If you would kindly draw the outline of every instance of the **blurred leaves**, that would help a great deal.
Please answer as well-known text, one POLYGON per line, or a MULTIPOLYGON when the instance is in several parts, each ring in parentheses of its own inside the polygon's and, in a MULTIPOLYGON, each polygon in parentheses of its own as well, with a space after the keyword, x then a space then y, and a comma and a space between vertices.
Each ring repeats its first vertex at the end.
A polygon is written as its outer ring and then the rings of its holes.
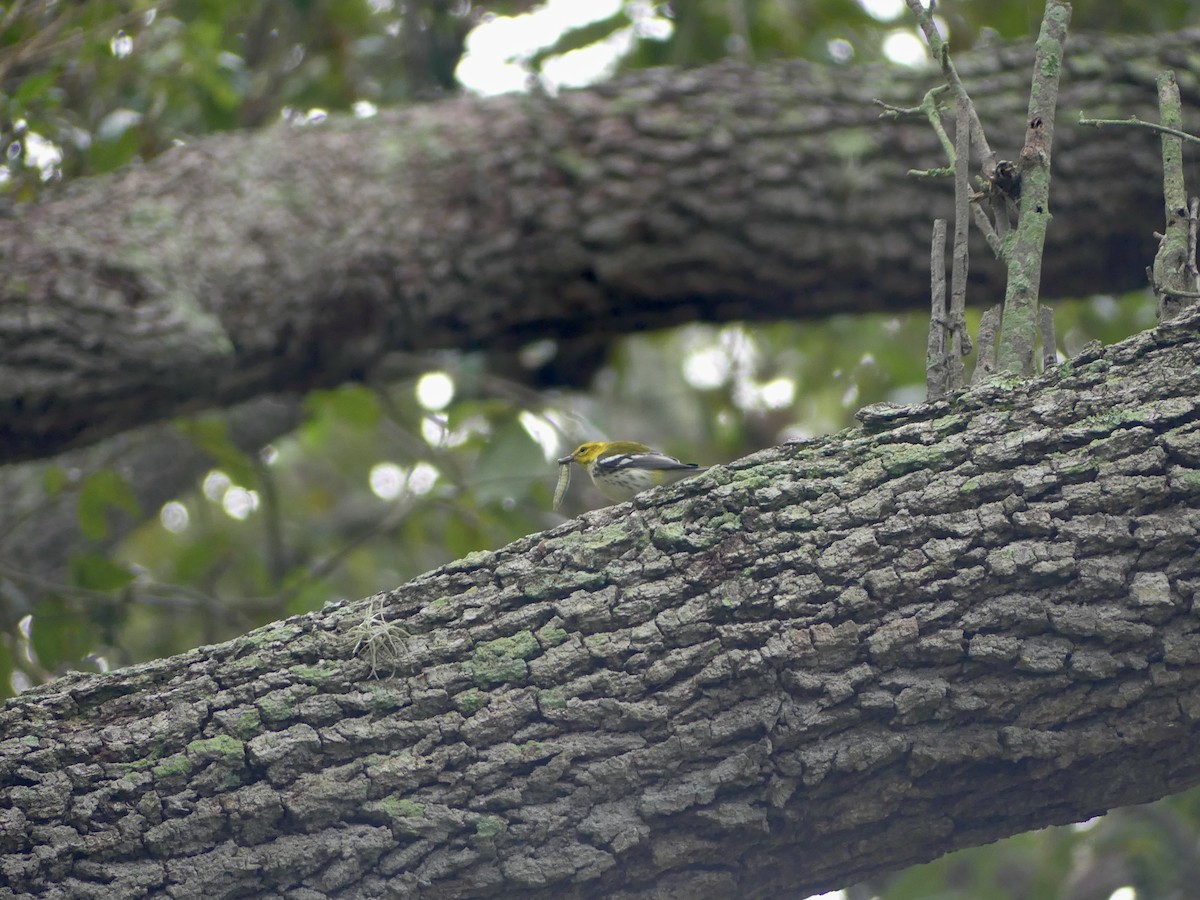
POLYGON ((346 384, 335 389, 314 391, 307 396, 308 407, 318 414, 326 412, 339 421, 356 428, 373 428, 378 424, 381 414, 376 396, 368 387, 360 384, 346 384))
POLYGON ((52 672, 62 665, 76 664, 86 656, 94 640, 91 624, 86 616, 82 616, 72 604, 58 597, 48 596, 38 603, 33 614, 29 645, 41 664, 52 672))
POLYGON ((122 476, 112 469, 105 469, 92 474, 82 483, 77 502, 77 510, 80 527, 85 536, 93 540, 102 540, 108 533, 108 515, 111 509, 119 509, 136 516, 140 510, 132 490, 122 476))
POLYGON ((1145 805, 1118 809, 1086 823, 1043 829, 1014 836, 996 844, 957 851, 933 862, 857 886, 850 896, 881 897, 890 900, 1107 900, 1122 888, 1126 897, 1179 900, 1191 897, 1200 871, 1200 846, 1195 839, 1200 818, 1200 789, 1195 789, 1145 805))
POLYGON ((219 130, 259 126, 310 110, 347 111, 359 100, 390 105, 453 90, 453 75, 466 34, 488 8, 516 12, 530 7, 530 2, 468 4, 443 0, 409 0, 405 3, 364 0, 271 0, 253 5, 227 0, 94 0, 85 4, 35 0, 8 5, 0 18, 0 146, 7 148, 6 173, 0 186, 21 201, 33 197, 42 181, 99 173, 160 153, 174 143, 219 130))
POLYGON ((502 424, 482 449, 468 483, 476 501, 485 506, 495 503, 515 502, 514 485, 531 485, 545 476, 548 468, 540 448, 518 421, 512 419, 502 424))
POLYGON ((226 421, 218 415, 209 414, 175 422, 175 427, 183 434, 190 438, 194 444, 215 460, 220 468, 235 482, 241 484, 254 484, 257 478, 257 472, 254 460, 239 448, 232 439, 226 421))
POLYGON ((90 553, 71 558, 70 570, 73 583, 81 588, 97 591, 111 591, 125 587, 134 581, 135 576, 129 569, 100 554, 90 553))
MULTIPOLYGON (((457 0, 276 0, 251 5, 228 0, 97 0, 84 4, 33 0, 9 5, 0 19, 0 144, 6 151, 0 188, 20 201, 32 198, 44 182, 108 171, 207 133, 305 117, 311 110, 350 111, 358 101, 387 105, 435 98, 457 90, 454 74, 471 28, 496 17, 525 14, 537 5, 531 0, 464 2, 457 0)), ((836 64, 881 60, 885 41, 898 29, 912 31, 904 16, 878 19, 855 0, 696 0, 675 4, 626 0, 593 21, 568 30, 515 60, 533 74, 570 52, 608 45, 624 67, 704 64, 727 58, 756 62, 795 57, 836 64)), ((1152 31, 1200 23, 1200 8, 1187 0, 1163 0, 1151 5, 1132 0, 1077 0, 1072 25, 1077 30, 1152 31)), ((945 0, 937 6, 958 47, 966 50, 986 33, 1008 38, 1032 36, 1040 18, 1039 7, 1019 0, 986 4, 945 0)))

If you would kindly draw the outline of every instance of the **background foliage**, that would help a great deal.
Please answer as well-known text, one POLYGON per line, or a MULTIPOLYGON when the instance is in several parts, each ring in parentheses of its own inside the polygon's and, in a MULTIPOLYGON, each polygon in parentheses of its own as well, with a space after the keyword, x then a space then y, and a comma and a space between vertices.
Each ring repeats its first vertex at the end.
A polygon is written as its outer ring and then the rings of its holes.
MULTIPOLYGON (((75 555, 61 580, 33 576, 8 562, 16 529, 0 510, 0 695, 73 668, 103 668, 170 654, 231 636, 263 622, 391 587, 438 564, 552 525, 553 458, 580 440, 599 436, 636 438, 704 464, 732 459, 771 444, 847 428, 857 407, 881 400, 917 400, 923 396, 924 316, 872 316, 756 327, 692 325, 669 333, 637 335, 603 349, 534 344, 512 359, 452 352, 406 361, 404 377, 309 395, 302 426, 255 454, 238 450, 219 411, 175 425, 214 459, 213 467, 161 509, 139 509, 130 485, 113 465, 84 470, 49 462, 22 467, 17 476, 37 486, 45 503, 72 504, 80 532, 95 548, 75 555), (571 390, 546 375, 556 354, 577 361, 571 390), (104 539, 122 515, 142 522, 113 549, 104 539)), ((253 5, 224 0, 97 0, 84 4, 21 0, 0 7, 0 203, 29 202, 61 183, 135 163, 200 135, 285 121, 313 122, 330 113, 370 116, 379 106, 433 100, 461 89, 455 75, 476 27, 535 10, 533 0, 273 0, 253 5)), ((797 56, 837 66, 884 58, 895 36, 912 32, 901 5, 850 0, 687 0, 671 3, 595 0, 599 19, 513 55, 530 80, 547 77, 564 55, 609 48, 610 68, 702 64, 732 56, 751 62, 797 56)), ((891 898, 1106 897, 1126 885, 1145 897, 1185 897, 1200 870, 1196 835, 1200 796, 1191 793, 1081 827, 1048 830, 955 855, 850 893, 891 898)), ((1109 342, 1153 324, 1149 298, 1101 296, 1058 304, 1060 351, 1070 355, 1094 337, 1109 342)), ((1031 0, 944 1, 937 8, 958 50, 982 39, 1027 37, 1037 29, 1042 5, 1031 0)), ((1200 22, 1200 4, 1186 0, 1076 0, 1072 30, 1153 31, 1200 22)), ((575 480, 565 515, 601 502, 582 478, 575 480)))

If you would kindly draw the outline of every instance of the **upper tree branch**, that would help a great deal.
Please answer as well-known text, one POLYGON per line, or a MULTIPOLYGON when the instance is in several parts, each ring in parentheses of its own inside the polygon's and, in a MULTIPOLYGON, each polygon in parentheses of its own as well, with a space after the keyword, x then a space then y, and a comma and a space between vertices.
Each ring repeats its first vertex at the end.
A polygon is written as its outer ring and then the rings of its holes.
MULTIPOLYGON (((88 181, 0 223, 0 462, 44 456, 142 423, 271 391, 297 391, 363 376, 390 350, 517 345, 533 338, 672 324, 691 319, 777 318, 922 306, 928 284, 923 233, 943 199, 937 186, 907 183, 903 170, 940 157, 935 138, 922 126, 878 122, 871 98, 920 100, 928 75, 881 67, 825 69, 796 63, 752 68, 721 66, 685 73, 657 69, 556 98, 461 99, 359 122, 334 118, 318 127, 213 137, 115 175, 88 181)), ((1072 127, 1060 130, 1059 153, 1070 162, 1055 185, 1058 219, 1047 250, 1046 289, 1061 296, 1138 287, 1157 223, 1151 142, 1090 132, 1084 154, 1072 127)), ((1136 77, 1160 59, 1190 50, 1195 34, 1075 44, 1081 71, 1068 81, 1062 102, 1074 109, 1111 105, 1153 117, 1153 92, 1136 77)), ((1023 119, 1027 72, 1024 55, 1003 52, 955 60, 986 124, 1023 119)), ((995 265, 979 264, 972 278, 995 279, 995 265)))

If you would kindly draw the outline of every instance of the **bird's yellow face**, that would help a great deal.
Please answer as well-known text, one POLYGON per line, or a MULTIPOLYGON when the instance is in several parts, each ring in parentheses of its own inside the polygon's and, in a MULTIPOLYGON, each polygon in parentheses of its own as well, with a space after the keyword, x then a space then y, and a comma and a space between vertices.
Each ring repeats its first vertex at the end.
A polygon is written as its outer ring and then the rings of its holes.
POLYGON ((575 449, 570 455, 563 457, 558 460, 559 465, 566 465, 572 462, 578 463, 582 466, 587 466, 605 450, 606 442, 585 442, 575 449))

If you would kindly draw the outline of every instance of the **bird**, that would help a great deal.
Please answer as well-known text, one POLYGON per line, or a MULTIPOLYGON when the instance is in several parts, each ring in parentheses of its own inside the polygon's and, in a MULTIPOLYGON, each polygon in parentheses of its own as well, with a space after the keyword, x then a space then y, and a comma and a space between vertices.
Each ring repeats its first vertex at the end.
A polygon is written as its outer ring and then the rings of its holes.
POLYGON ((575 462, 587 471, 595 487, 609 500, 621 502, 657 485, 672 483, 708 470, 694 463, 686 463, 641 443, 630 441, 594 441, 581 444, 570 454, 559 459, 560 475, 554 506, 556 510, 569 482, 570 465, 575 462))

